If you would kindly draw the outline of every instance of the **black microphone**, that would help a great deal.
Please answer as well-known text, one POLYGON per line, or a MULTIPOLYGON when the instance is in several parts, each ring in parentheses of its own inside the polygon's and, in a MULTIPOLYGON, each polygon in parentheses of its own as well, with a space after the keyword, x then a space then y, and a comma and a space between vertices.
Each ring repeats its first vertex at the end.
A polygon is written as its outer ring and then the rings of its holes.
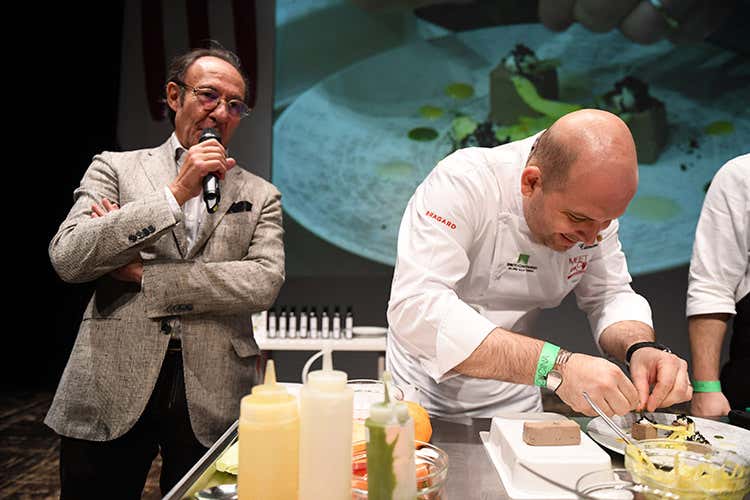
MULTIPOLYGON (((208 173, 203 179, 203 197, 206 207, 208 213, 214 213, 217 211, 221 196, 218 177, 212 173, 208 173)), ((207 128, 203 130, 199 139, 199 143, 212 139, 216 139, 221 144, 221 137, 217 130, 213 128, 207 128)))

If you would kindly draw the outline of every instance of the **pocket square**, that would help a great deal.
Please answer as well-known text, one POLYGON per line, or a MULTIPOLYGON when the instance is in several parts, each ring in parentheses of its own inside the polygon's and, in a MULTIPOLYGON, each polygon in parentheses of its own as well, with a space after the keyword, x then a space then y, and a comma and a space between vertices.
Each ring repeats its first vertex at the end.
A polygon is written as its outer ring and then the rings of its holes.
POLYGON ((248 201, 239 201, 232 204, 229 209, 227 213, 236 213, 240 212, 251 211, 252 207, 252 203, 248 201))

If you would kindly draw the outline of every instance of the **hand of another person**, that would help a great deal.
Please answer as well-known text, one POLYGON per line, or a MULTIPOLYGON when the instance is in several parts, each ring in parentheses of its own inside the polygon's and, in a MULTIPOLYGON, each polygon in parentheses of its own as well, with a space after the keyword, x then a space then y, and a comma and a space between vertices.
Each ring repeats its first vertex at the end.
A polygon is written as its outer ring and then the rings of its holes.
POLYGON ((102 198, 101 205, 97 204, 93 204, 91 207, 92 211, 91 217, 94 218, 102 217, 108 213, 119 209, 119 205, 115 202, 111 202, 106 198, 102 198))
POLYGON ((618 366, 604 359, 575 352, 561 369, 563 381, 556 392, 564 402, 574 410, 593 417, 597 414, 582 395, 585 390, 592 399, 608 416, 617 415, 623 415, 637 408, 639 403, 637 390, 633 384, 618 366))
POLYGON ((189 199, 199 195, 202 191, 202 182, 204 177, 210 173, 215 174, 218 178, 223 180, 226 172, 235 166, 236 162, 233 158, 227 157, 225 148, 215 139, 211 139, 192 146, 185 154, 185 159, 176 178, 169 187, 181 207, 189 199))
MULTIPOLYGON (((140 257, 132 262, 109 273, 112 277, 120 281, 141 283, 143 271, 143 264, 140 257)), ((101 204, 96 204, 92 205, 92 211, 91 218, 97 218, 102 217, 109 213, 119 209, 117 202, 110 202, 107 198, 103 198, 101 204)))
POLYGON ((111 272, 110 271, 110 276, 120 281, 128 282, 132 282, 140 284, 142 280, 143 270, 143 265, 142 260, 139 258, 111 272))
POLYGON ((701 417, 714 417, 727 415, 730 411, 731 407, 725 395, 720 392, 703 392, 699 393, 694 393, 691 403, 690 410, 691 415, 701 417))
POLYGON ((732 10, 733 2, 726 0, 571 0, 540 0, 538 8, 540 20, 546 27, 555 31, 564 30, 574 22, 579 22, 592 32, 606 32, 618 27, 624 36, 638 43, 647 44, 656 42, 665 37, 675 42, 698 42, 703 40, 715 30, 732 10))
POLYGON ((652 412, 659 408, 690 400, 693 392, 688 373, 687 362, 673 354, 651 347, 645 347, 635 351, 631 357, 630 366, 630 373, 634 384, 638 391, 639 397, 639 409, 645 408, 648 412, 652 412), (653 386, 653 390, 649 389, 653 386))

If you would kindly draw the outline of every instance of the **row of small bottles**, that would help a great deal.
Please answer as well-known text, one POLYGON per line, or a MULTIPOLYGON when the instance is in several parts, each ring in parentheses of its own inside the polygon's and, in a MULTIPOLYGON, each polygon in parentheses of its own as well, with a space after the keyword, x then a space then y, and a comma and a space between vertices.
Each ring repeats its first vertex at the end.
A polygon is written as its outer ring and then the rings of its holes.
POLYGON ((347 307, 346 312, 342 318, 339 306, 335 306, 333 314, 329 315, 329 308, 324 306, 319 316, 316 307, 303 307, 298 315, 293 305, 288 311, 286 306, 282 306, 277 314, 276 308, 271 308, 268 313, 267 338, 284 338, 339 339, 343 338, 348 339, 353 339, 353 315, 351 306, 347 307))
MULTIPOLYGON (((267 362, 265 383, 253 388, 252 394, 242 398, 239 431, 238 500, 350 500, 352 496, 352 453, 353 389, 347 385, 347 373, 332 369, 331 349, 326 349, 315 356, 323 355, 323 369, 311 372, 305 381, 304 375, 312 359, 303 372, 305 382, 300 391, 299 402, 283 385, 276 383, 273 360, 267 362)), ((388 388, 390 377, 387 371, 383 379, 386 386, 384 402, 373 404, 365 424, 367 429, 367 477, 369 498, 376 500, 413 500, 416 496, 416 471, 414 445, 414 424, 404 403, 390 400, 388 388)))

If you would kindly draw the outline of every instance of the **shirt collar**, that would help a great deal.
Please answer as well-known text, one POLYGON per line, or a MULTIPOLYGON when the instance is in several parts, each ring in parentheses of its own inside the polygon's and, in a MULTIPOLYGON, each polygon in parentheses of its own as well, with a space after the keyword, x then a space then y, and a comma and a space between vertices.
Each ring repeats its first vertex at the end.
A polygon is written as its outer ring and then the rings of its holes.
POLYGON ((184 160, 184 153, 188 150, 182 146, 175 133, 173 132, 170 137, 170 151, 174 151, 174 159, 176 166, 177 164, 178 172, 184 160))

